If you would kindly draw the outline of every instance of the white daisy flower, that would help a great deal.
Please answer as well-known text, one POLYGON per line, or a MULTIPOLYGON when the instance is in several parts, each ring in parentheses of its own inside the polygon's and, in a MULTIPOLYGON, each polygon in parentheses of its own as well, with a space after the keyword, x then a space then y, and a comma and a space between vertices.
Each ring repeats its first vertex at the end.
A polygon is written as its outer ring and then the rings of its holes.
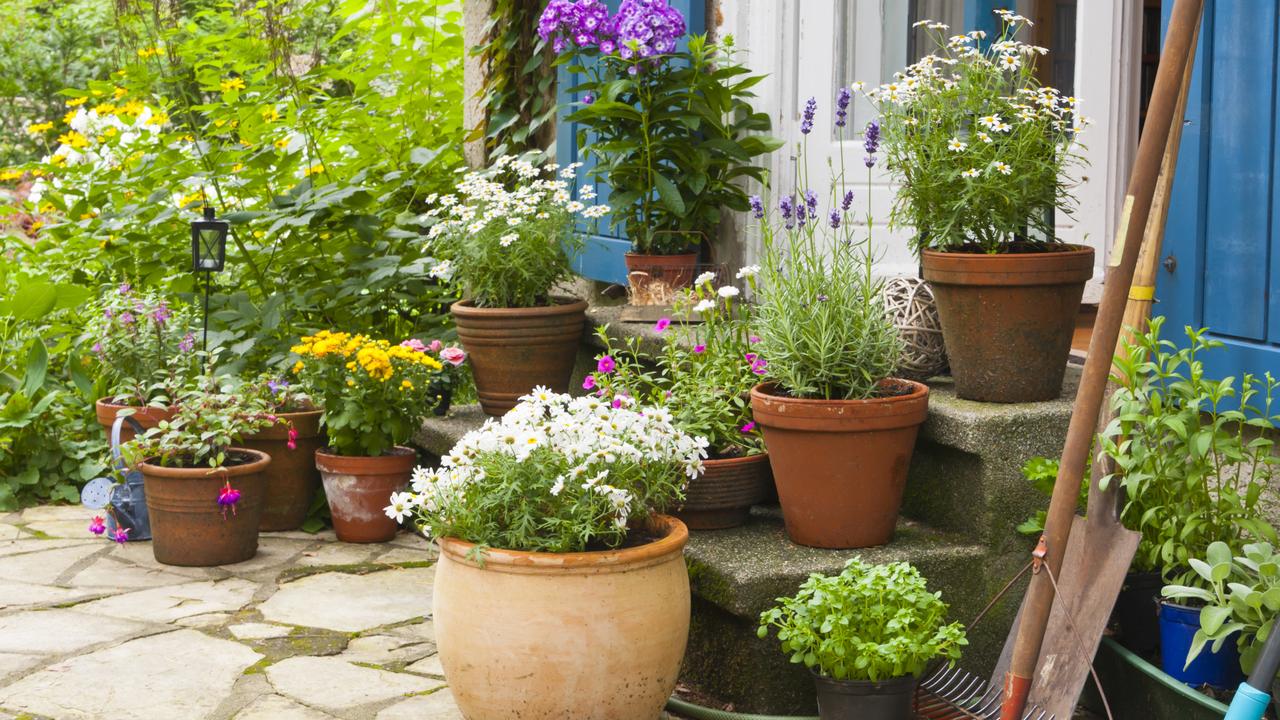
POLYGON ((717 290, 717 294, 722 298, 730 298, 737 297, 740 293, 739 288, 732 286, 722 286, 717 290))
POLYGON ((975 178, 979 176, 979 171, 973 168, 971 168, 960 173, 964 178, 975 178))
POLYGON ((1012 172, 1012 168, 1007 164, 1000 161, 996 161, 991 164, 992 168, 1004 175, 1010 175, 1012 172))
POLYGON ((967 147, 967 143, 961 141, 957 138, 952 138, 947 145, 949 149, 954 152, 963 152, 967 147))

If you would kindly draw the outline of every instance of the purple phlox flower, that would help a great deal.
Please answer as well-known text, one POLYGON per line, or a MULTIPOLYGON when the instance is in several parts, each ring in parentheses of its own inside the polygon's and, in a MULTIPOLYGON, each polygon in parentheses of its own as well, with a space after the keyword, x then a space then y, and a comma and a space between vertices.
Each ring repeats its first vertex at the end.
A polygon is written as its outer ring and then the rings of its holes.
POLYGON ((151 313, 151 317, 157 326, 162 326, 171 318, 172 314, 166 303, 162 300, 155 309, 151 313))
POLYGON ((191 352, 194 347, 194 336, 188 331, 178 345, 179 350, 184 353, 191 352))
POLYGON ((812 189, 807 189, 804 194, 805 204, 807 205, 810 216, 816 216, 816 212, 818 204, 818 197, 812 189))
POLYGON ((105 519, 101 516, 94 516, 92 519, 88 529, 92 533, 99 536, 103 535, 106 530, 105 519))
POLYGON ((669 6, 666 0, 623 0, 611 23, 623 59, 629 59, 634 55, 645 58, 672 53, 676 46, 676 41, 687 33, 684 16, 676 9, 669 6))
POLYGON ((582 385, 583 390, 590 390, 595 388, 596 384, 596 380, 593 375, 589 375, 584 378, 582 385))
POLYGON ((597 368, 597 372, 604 374, 611 374, 616 368, 616 364, 614 359, 610 355, 605 355, 598 358, 597 368))
POLYGON ((127 542, 130 529, 118 525, 113 534, 113 540, 119 544, 123 544, 127 542))
POLYGON ((123 311, 119 316, 119 320, 122 324, 127 325, 131 325, 135 322, 135 318, 133 314, 127 311, 123 311))
POLYGON ((694 354, 700 354, 705 352, 706 348, 705 344, 697 344, 693 349, 694 354))
POLYGON ((764 217, 764 210, 762 198, 758 195, 751 195, 749 198, 749 202, 754 218, 761 219, 764 217))
POLYGON ((110 320, 114 317, 114 311, 110 308, 105 308, 103 311, 103 315, 105 319, 110 320))
POLYGON ((594 103, 595 99, 596 99, 594 94, 587 92, 582 97, 582 103, 586 105, 590 105, 594 103))
POLYGON ((754 335, 750 335, 748 338, 748 342, 751 344, 755 344, 761 342, 761 337, 754 335))
POLYGON ((815 97, 810 97, 807 102, 803 111, 800 130, 802 134, 809 134, 813 128, 813 122, 816 111, 817 103, 815 97))
POLYGON ((841 219, 841 212, 837 209, 833 208, 830 212, 829 217, 829 224, 832 229, 837 229, 840 227, 841 219))
POLYGON ((657 321, 654 327, 654 331, 658 333, 663 333, 670 326, 671 322, 670 318, 664 317, 657 321))
POLYGON ((750 433, 755 430, 756 424, 754 421, 749 421, 742 426, 741 425, 740 431, 745 434, 746 433, 750 433))
POLYGON ((227 509, 231 509, 233 516, 235 513, 237 504, 241 496, 241 492, 237 489, 231 487, 228 480, 221 490, 217 499, 217 502, 221 509, 224 519, 225 519, 227 509))
POLYGON ((854 192, 850 190, 844 194, 841 203, 841 209, 847 212, 850 208, 854 199, 854 192))
POLYGON ((601 0, 551 0, 540 17, 537 30, 539 37, 546 41, 550 40, 554 51, 558 53, 563 52, 572 43, 582 48, 600 45, 612 36, 612 25, 609 18, 608 9, 601 0))
POLYGON ((290 384, 284 380, 276 380, 268 380, 266 384, 269 390, 274 394, 284 391, 290 384))
POLYGON ((835 125, 842 128, 845 127, 847 120, 848 108, 852 98, 852 94, 848 87, 842 87, 837 94, 836 103, 836 116, 835 125))

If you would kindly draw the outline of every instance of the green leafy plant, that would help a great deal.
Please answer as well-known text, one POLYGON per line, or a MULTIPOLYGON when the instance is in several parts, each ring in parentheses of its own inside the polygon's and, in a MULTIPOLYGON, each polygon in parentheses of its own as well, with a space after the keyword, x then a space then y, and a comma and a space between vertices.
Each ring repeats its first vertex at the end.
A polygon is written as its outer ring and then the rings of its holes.
POLYGON ((795 662, 835 680, 881 681, 899 677, 920 675, 930 661, 940 657, 954 664, 968 640, 960 623, 946 624, 947 607, 939 593, 928 591, 925 579, 909 563, 901 562, 872 566, 855 557, 847 562, 843 571, 835 577, 812 573, 794 596, 777 599, 778 605, 761 613, 758 634, 763 639, 773 628, 784 652, 795 662))
POLYGON ((596 397, 574 398, 538 387, 503 417, 465 435, 443 459, 439 469, 418 468, 414 474, 412 492, 393 494, 388 511, 399 520, 413 516, 422 529, 434 537, 452 537, 489 547, 539 552, 574 552, 618 546, 628 537, 629 523, 680 502, 686 479, 699 476, 707 442, 678 429, 666 409, 641 406, 615 409, 596 397))
POLYGON ((1035 58, 1048 50, 1019 42, 1014 37, 1031 22, 1008 11, 997 11, 1002 17, 1001 35, 989 43, 983 30, 946 38, 946 25, 922 20, 934 38, 940 54, 928 55, 889 82, 865 92, 882 116, 887 167, 901 183, 891 219, 896 226, 915 229, 914 248, 959 251, 976 248, 987 253, 1035 250, 1035 245, 1013 245, 1034 235, 1055 244, 1052 209, 1069 213, 1075 208, 1067 171, 1082 162, 1073 141, 1084 125, 1076 98, 1066 97, 1035 79, 1035 58))
POLYGON ((181 305, 172 307, 156 293, 138 293, 127 283, 104 294, 91 310, 91 320, 84 337, 97 361, 98 372, 105 380, 109 398, 116 403, 134 405, 169 404, 182 393, 199 373, 199 360, 194 352, 196 341, 193 332, 194 325, 191 310, 181 305))
POLYGON ((1199 574, 1187 568, 1191 560, 1204 556, 1210 544, 1222 540, 1232 552, 1238 552, 1248 540, 1276 542, 1276 532, 1263 516, 1262 499, 1275 480, 1280 462, 1270 435, 1279 419, 1271 401, 1279 383, 1268 374, 1260 379, 1252 375, 1216 380, 1206 377, 1201 355, 1223 346, 1200 329, 1186 328, 1187 345, 1181 348, 1159 336, 1165 319, 1153 317, 1146 332, 1135 336, 1115 358, 1113 378, 1118 386, 1111 402, 1115 417, 1098 439, 1102 449, 1115 462, 1115 473, 1098 479, 1103 489, 1119 481, 1127 497, 1121 516, 1126 526, 1143 533, 1134 563, 1138 570, 1160 571, 1173 584, 1191 585, 1199 582, 1199 574))
POLYGON ((1208 645, 1215 654, 1234 634, 1240 651, 1242 668, 1247 673, 1251 671, 1274 627, 1275 618, 1280 611, 1280 558, 1269 543, 1251 543, 1244 545, 1243 553, 1233 559, 1230 547, 1221 541, 1210 544, 1203 559, 1191 557, 1188 561, 1201 586, 1169 585, 1161 590, 1164 597, 1203 605, 1200 612, 1200 627, 1195 634, 1185 662, 1188 666, 1208 645))
POLYGON ((360 335, 322 331, 313 336, 305 336, 291 351, 300 358, 292 368, 310 397, 324 410, 322 420, 331 450, 339 455, 369 457, 378 456, 408 441, 435 407, 436 397, 431 385, 442 368, 441 363, 421 348, 421 342, 410 340, 397 345, 360 335))
MULTIPOLYGON (((753 421, 748 395, 768 364, 753 351, 759 339, 751 333, 751 304, 735 301, 741 292, 732 284, 714 288, 712 272, 696 278, 694 285, 674 306, 677 322, 662 317, 654 327, 663 337, 663 350, 654 357, 642 351, 639 338, 632 336, 625 348, 615 347, 605 327, 597 328, 597 336, 605 349, 597 358, 597 370, 589 375, 582 386, 609 402, 624 406, 636 404, 666 407, 674 416, 676 426, 688 433, 709 439, 711 456, 718 459, 763 453, 763 437, 753 421)), ((758 267, 744 268, 738 275, 754 288, 758 267)))
POLYGON ((585 202, 595 198, 589 187, 580 189, 578 201, 571 199, 567 178, 573 178, 574 166, 561 169, 554 163, 539 168, 526 160, 503 155, 486 171, 469 173, 457 187, 457 194, 440 197, 426 215, 434 223, 428 233, 428 247, 439 261, 429 272, 442 282, 459 284, 477 307, 522 308, 551 304, 551 291, 557 284, 572 277, 571 254, 576 255, 582 241, 572 230, 576 215, 593 220, 610 211, 607 205, 586 206, 585 202))
POLYGON ((205 378, 197 389, 188 391, 179 399, 177 412, 172 420, 165 420, 125 445, 123 449, 126 459, 135 464, 143 461, 169 467, 220 467, 240 463, 244 459, 231 454, 231 449, 241 437, 271 426, 275 421, 264 402, 252 395, 236 392, 233 387, 220 385, 214 378, 205 378))
POLYGON ((484 28, 485 41, 472 50, 484 66, 484 85, 479 96, 479 105, 484 108, 485 116, 478 126, 470 129, 467 140, 483 140, 492 157, 546 149, 553 143, 556 111, 556 70, 553 64, 554 57, 547 42, 536 35, 534 28, 545 4, 544 0, 495 0, 484 28))
MULTIPOLYGON (((1059 469, 1059 460, 1042 457, 1033 457, 1022 466, 1021 471, 1025 479, 1038 491, 1047 496, 1052 496, 1059 469)), ((1016 527, 1017 532, 1027 535, 1037 537, 1044 532, 1044 525, 1047 515, 1047 510, 1037 510, 1033 515, 1016 527)), ((1087 468, 1082 481, 1077 503, 1078 509, 1087 506, 1089 488, 1089 472, 1087 468)))

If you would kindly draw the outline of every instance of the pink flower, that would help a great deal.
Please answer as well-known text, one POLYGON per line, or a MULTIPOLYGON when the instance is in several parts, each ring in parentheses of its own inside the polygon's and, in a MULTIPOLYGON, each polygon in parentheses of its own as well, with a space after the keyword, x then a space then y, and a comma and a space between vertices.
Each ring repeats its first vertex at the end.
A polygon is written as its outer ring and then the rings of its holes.
POLYGON ((217 502, 221 508, 224 519, 228 508, 232 510, 233 515, 235 514, 236 506, 241 496, 241 492, 237 489, 231 487, 228 480, 224 485, 224 487, 220 492, 217 502))
POLYGON ((120 544, 124 544, 128 539, 129 528, 125 528, 118 525, 112 537, 114 541, 120 544))
POLYGON ((589 375, 584 378, 582 385, 583 389, 588 390, 594 389, 596 385, 596 381, 593 375, 589 375))
POLYGON ((462 365, 466 360, 467 356, 464 350, 455 346, 440 349, 440 359, 456 367, 462 365))
POLYGON ((611 404, 612 409, 619 409, 622 404, 621 398, 615 398, 611 404))
POLYGON ((401 346, 406 347, 417 352, 427 352, 427 347, 422 341, 415 338, 411 338, 400 343, 401 346))
POLYGON ((694 347, 693 351, 697 354, 700 354, 706 351, 706 345, 700 344, 694 347))
POLYGON ((755 361, 757 356, 755 353, 745 353, 744 356, 747 362, 751 363, 755 361))
POLYGON ((761 338, 755 335, 750 335, 748 339, 750 344, 754 344, 760 342, 761 338))
POLYGON ((597 370, 599 373, 606 374, 612 373, 616 368, 616 364, 613 358, 607 354, 598 359, 597 370))
POLYGON ((754 374, 759 375, 764 375, 767 365, 767 361, 763 358, 757 358, 752 364, 751 369, 754 374))
POLYGON ((287 448, 292 451, 297 449, 297 439, 299 434, 295 427, 291 426, 288 431, 287 442, 287 448))
POLYGON ((741 427, 740 430, 743 433, 750 433, 755 430, 756 424, 754 421, 749 421, 741 427))
POLYGON ((429 345, 427 346, 429 351, 435 353, 439 352, 443 346, 442 342, 438 339, 433 339, 429 345))
POLYGON ((105 519, 101 516, 94 516, 89 526, 89 531, 94 534, 100 536, 106 532, 105 519))
POLYGON ((662 333, 669 327, 671 322, 670 318, 664 317, 659 319, 656 323, 654 327, 654 331, 658 333, 662 333))

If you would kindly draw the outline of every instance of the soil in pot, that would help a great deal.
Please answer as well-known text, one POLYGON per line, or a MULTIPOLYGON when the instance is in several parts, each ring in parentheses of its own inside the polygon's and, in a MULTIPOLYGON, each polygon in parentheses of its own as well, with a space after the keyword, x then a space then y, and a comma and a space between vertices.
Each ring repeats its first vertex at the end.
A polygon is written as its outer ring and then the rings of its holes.
POLYGON ((837 680, 815 673, 814 674, 820 720, 911 720, 914 694, 917 684, 917 677, 909 676, 878 681, 837 680))
POLYGON ((403 490, 408 484, 417 459, 416 453, 410 448, 398 446, 378 457, 335 456, 324 449, 315 452, 315 465, 320 472, 336 535, 340 541, 354 543, 387 542, 396 535, 399 527, 395 520, 386 515, 385 508, 389 505, 391 494, 403 490))
POLYGON ((627 270, 633 304, 644 305, 667 305, 674 301, 680 290, 690 287, 696 274, 699 253, 695 252, 667 255, 653 255, 627 252, 624 257, 627 270))
POLYGON ((243 439, 241 443, 244 447, 265 452, 273 460, 264 472, 266 484, 260 530, 265 531, 284 531, 298 529, 305 521, 320 481, 320 475, 315 462, 315 452, 325 445, 320 426, 321 410, 291 413, 281 413, 277 424, 243 439), (289 432, 291 428, 297 432, 293 449, 289 449, 289 432))
POLYGON ((520 398, 541 384, 559 393, 567 392, 585 326, 586 301, 557 297, 552 305, 530 308, 477 308, 468 300, 459 301, 451 307, 460 340, 469 357, 481 406, 487 415, 500 416, 515 406, 520 398))
POLYGON ((933 291, 958 397, 985 402, 1028 402, 1052 400, 1060 397, 1072 336, 1085 284, 1093 275, 1094 250, 1086 246, 1060 245, 1056 251, 1034 252, 1039 246, 1015 245, 1010 252, 987 254, 979 250, 942 252, 926 249, 921 255, 923 274, 933 291))
MULTIPOLYGON (((178 408, 170 406, 163 407, 122 405, 113 403, 106 397, 95 402, 95 412, 98 423, 103 427, 109 443, 111 430, 118 413, 126 408, 134 411, 131 416, 136 421, 145 429, 156 427, 161 420, 172 420, 178 408)), ((129 423, 124 423, 121 429, 121 444, 134 439, 135 434, 129 423)))
POLYGON ((1234 689, 1244 680, 1235 634, 1229 636, 1216 654, 1209 645, 1188 665, 1186 659, 1196 633, 1200 627, 1200 609, 1181 605, 1162 600, 1159 604, 1159 621, 1161 656, 1161 669, 1168 675, 1179 681, 1194 687, 1208 686, 1221 690, 1234 689))
POLYGON ((151 528, 153 555, 158 562, 171 565, 207 567, 237 563, 250 559, 256 553, 265 486, 264 471, 272 460, 267 454, 254 450, 234 448, 229 452, 228 464, 220 468, 196 467, 165 467, 144 462, 139 466, 144 478, 146 499, 151 528), (227 483, 240 492, 239 500, 224 513, 217 500, 227 483))
POLYGON ((788 535, 794 543, 815 547, 850 549, 886 544, 893 537, 918 428, 928 414, 928 387, 918 382, 894 379, 883 381, 883 397, 864 400, 834 400, 798 399, 780 393, 772 382, 751 389, 753 416, 763 431, 788 535))
POLYGON ((1112 618, 1118 629, 1117 639, 1123 647, 1143 657, 1151 657, 1159 647, 1158 601, 1164 582, 1159 572, 1131 572, 1126 575, 1124 584, 1115 602, 1112 618))
POLYGON ((617 720, 655 720, 675 686, 687 640, 690 615, 689 582, 682 551, 689 534, 684 525, 674 518, 658 516, 653 521, 659 540, 630 548, 565 554, 488 549, 481 564, 469 556, 475 545, 451 538, 442 538, 433 591, 436 640, 442 665, 459 708, 465 717, 492 720, 556 720, 587 717, 617 720))
POLYGON ((742 457, 705 460, 704 474, 689 482, 684 503, 675 514, 691 530, 710 530, 736 527, 747 521, 752 506, 764 500, 773 481, 767 453, 742 457))

